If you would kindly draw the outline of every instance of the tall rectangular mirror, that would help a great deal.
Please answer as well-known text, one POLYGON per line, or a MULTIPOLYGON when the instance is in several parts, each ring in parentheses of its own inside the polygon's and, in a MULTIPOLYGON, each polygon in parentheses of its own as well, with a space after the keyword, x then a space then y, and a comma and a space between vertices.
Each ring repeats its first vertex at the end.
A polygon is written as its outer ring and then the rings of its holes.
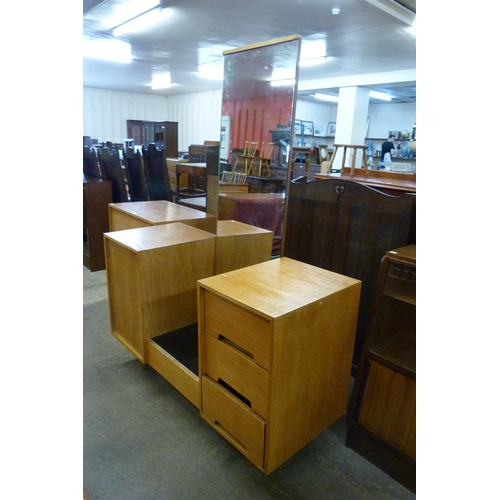
POLYGON ((221 219, 234 219, 275 231, 275 243, 273 247, 273 256, 280 256, 283 240, 284 219, 286 212, 286 195, 292 172, 292 152, 295 110, 296 106, 301 38, 298 34, 230 50, 224 52, 224 75, 222 100, 220 149, 217 206, 213 208, 221 219))

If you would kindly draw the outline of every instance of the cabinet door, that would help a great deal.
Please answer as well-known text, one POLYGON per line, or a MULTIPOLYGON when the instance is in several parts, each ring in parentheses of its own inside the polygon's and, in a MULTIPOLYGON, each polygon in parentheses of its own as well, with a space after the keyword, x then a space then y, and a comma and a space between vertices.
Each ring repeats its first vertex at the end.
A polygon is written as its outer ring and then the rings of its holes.
POLYGON ((141 120, 127 120, 127 137, 133 139, 135 145, 140 145, 145 143, 144 128, 144 122, 141 120))
POLYGON ((393 371, 375 362, 370 362, 369 373, 358 422, 363 427, 414 460, 416 459, 416 382, 399 373, 393 371))

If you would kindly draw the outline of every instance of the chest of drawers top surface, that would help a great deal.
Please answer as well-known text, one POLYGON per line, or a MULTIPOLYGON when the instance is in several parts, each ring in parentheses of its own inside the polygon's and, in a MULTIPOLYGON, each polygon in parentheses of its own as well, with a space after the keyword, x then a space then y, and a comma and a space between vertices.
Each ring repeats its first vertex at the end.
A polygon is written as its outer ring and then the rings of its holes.
POLYGON ((202 287, 218 295, 224 296, 233 302, 241 304, 270 318, 276 318, 354 285, 359 285, 359 280, 348 277, 288 258, 284 257, 200 280, 199 283, 202 287))
POLYGON ((166 222, 176 221, 181 222, 184 220, 203 219, 214 216, 201 211, 164 200, 156 201, 131 202, 123 203, 114 203, 110 205, 111 209, 116 210, 143 220, 152 225, 157 224, 163 224, 166 222))
POLYGON ((170 224, 131 229, 105 233, 105 237, 135 252, 151 250, 158 248, 192 242, 206 239, 215 238, 214 234, 202 230, 182 223, 173 223, 170 224))

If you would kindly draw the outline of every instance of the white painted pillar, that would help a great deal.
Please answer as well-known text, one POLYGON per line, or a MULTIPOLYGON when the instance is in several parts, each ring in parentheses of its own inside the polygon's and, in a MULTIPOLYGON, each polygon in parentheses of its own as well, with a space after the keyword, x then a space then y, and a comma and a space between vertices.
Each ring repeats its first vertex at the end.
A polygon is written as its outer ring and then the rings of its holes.
MULTIPOLYGON (((339 98, 335 138, 334 144, 340 144, 365 145, 366 126, 367 122, 369 101, 369 89, 358 87, 341 87, 339 93, 339 98)), ((339 149, 332 168, 340 170, 342 161, 343 149, 339 149)), ((353 151, 349 148, 346 160, 346 166, 350 166, 353 151)), ((362 157, 358 149, 355 168, 360 168, 362 157)))

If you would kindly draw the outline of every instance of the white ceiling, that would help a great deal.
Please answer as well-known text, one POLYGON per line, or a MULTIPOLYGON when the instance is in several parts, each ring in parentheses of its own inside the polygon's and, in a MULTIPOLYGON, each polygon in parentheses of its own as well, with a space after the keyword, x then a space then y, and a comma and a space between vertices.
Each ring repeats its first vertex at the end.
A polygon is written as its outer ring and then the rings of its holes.
MULTIPOLYGON (((166 17, 146 30, 119 38, 131 44, 132 63, 126 64, 83 57, 83 86, 166 96, 213 90, 222 88, 222 80, 205 79, 198 76, 198 64, 222 64, 222 51, 294 34, 302 35, 302 55, 312 43, 324 43, 328 60, 325 64, 299 68, 299 96, 304 98, 318 90, 337 93, 340 86, 364 86, 391 93, 394 102, 414 102, 416 97, 416 35, 409 25, 365 0, 159 0, 168 13, 166 17), (154 73, 170 72, 172 85, 169 89, 152 90, 150 86, 154 73), (340 14, 332 16, 332 8, 339 8, 340 14)), ((86 40, 113 40, 112 29, 117 26, 116 15, 134 3, 144 6, 144 0, 83 0, 83 35, 86 40)), ((402 0, 398 2, 416 13, 416 0, 402 0)), ((396 0, 380 0, 389 3, 396 0)))

